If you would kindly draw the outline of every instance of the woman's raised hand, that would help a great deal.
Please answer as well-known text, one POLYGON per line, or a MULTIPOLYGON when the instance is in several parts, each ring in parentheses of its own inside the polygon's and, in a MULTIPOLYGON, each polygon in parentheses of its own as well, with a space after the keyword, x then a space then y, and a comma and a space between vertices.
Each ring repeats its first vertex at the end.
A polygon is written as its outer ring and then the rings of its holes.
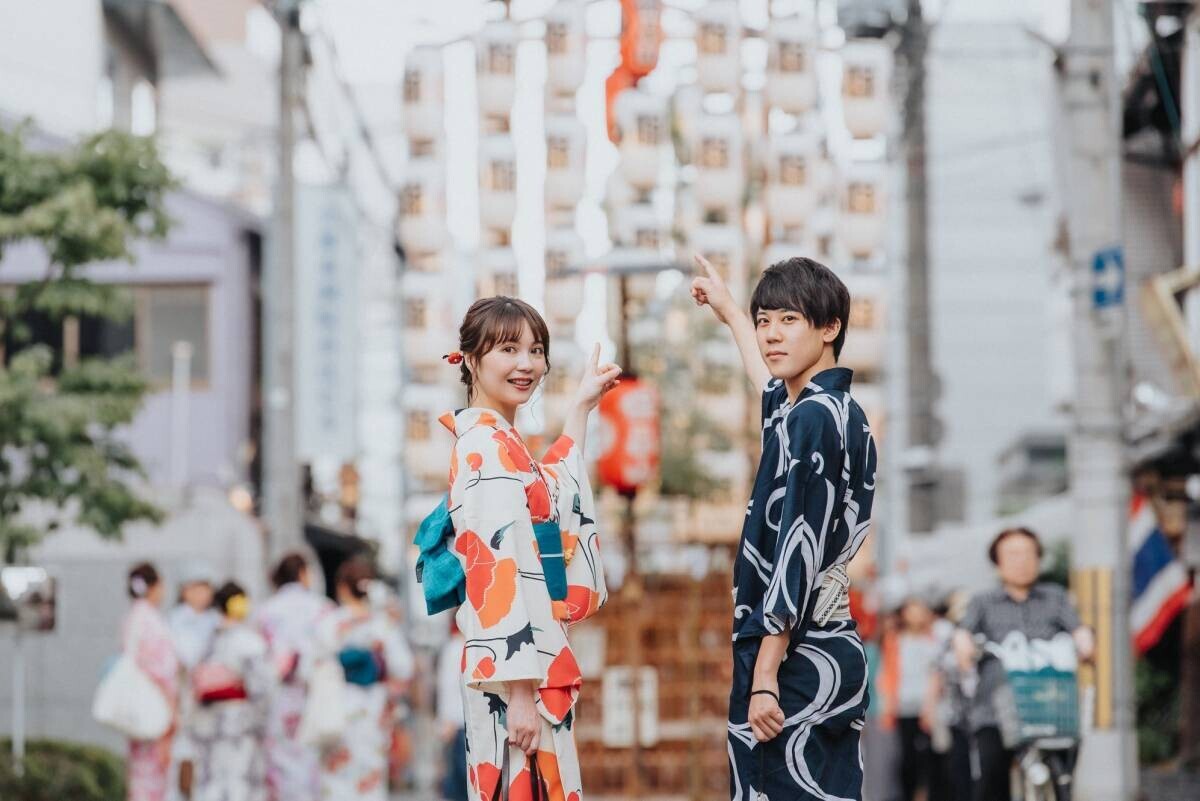
POLYGON ((614 363, 599 364, 600 346, 597 342, 586 366, 577 391, 577 402, 589 411, 597 405, 604 394, 619 384, 619 377, 622 371, 621 367, 614 363))

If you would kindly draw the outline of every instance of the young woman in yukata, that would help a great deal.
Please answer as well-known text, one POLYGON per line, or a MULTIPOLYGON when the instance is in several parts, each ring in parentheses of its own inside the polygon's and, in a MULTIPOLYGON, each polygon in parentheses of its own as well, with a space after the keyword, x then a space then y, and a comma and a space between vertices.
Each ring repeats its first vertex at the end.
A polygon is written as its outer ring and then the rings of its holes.
MULTIPOLYGON (((122 648, 131 654, 138 667, 158 686, 172 707, 176 708, 180 664, 166 620, 160 610, 165 594, 165 587, 153 565, 141 563, 132 568, 127 578, 127 589, 133 603, 122 625, 122 648)), ((157 741, 130 740, 127 775, 128 801, 165 801, 167 794, 172 742, 175 728, 174 722, 170 730, 157 741)))
POLYGON ((267 703, 275 684, 265 641, 246 621, 249 611, 249 600, 244 590, 236 582, 227 582, 214 594, 213 605, 222 618, 211 642, 192 674, 192 688, 195 704, 188 719, 187 733, 194 750, 194 783, 191 801, 264 801, 266 795, 263 744, 265 732, 267 703))
POLYGON ((543 798, 539 781, 553 801, 580 801, 582 794, 578 759, 573 737, 573 709, 583 679, 566 637, 568 626, 594 614, 607 598, 598 549, 593 500, 583 456, 587 417, 605 392, 617 384, 621 370, 616 364, 599 364, 599 345, 593 352, 567 416, 562 434, 540 462, 533 459, 513 424, 519 407, 529 401, 550 368, 548 326, 530 305, 506 296, 478 300, 469 310, 460 328, 460 351, 446 357, 460 366, 469 406, 440 418, 456 439, 450 462, 449 508, 456 533, 453 548, 464 568, 466 597, 455 618, 466 640, 462 659, 468 771, 473 801, 543 798), (501 785, 505 763, 509 768, 507 789, 501 785))
POLYGON ((388 795, 387 760, 393 725, 391 699, 397 695, 400 683, 409 679, 413 671, 412 655, 393 619, 383 611, 372 608, 368 592, 375 575, 367 560, 357 557, 342 564, 334 577, 338 607, 320 618, 317 627, 316 659, 332 660, 342 667, 346 680, 342 696, 347 723, 339 741, 322 749, 319 797, 324 801, 386 801, 388 795))
POLYGON ((317 801, 319 786, 317 749, 299 740, 298 731, 307 695, 307 681, 311 672, 317 620, 334 606, 327 598, 311 589, 310 572, 304 556, 299 553, 290 553, 281 558, 271 576, 276 592, 260 606, 254 618, 257 629, 266 641, 271 661, 277 672, 280 684, 269 703, 266 739, 268 801, 317 801))

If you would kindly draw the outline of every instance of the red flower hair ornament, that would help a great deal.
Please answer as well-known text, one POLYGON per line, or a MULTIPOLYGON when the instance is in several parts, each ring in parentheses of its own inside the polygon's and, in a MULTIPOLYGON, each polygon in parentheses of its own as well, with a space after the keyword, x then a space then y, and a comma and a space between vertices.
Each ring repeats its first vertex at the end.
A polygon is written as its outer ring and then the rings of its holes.
POLYGON ((444 359, 451 365, 455 365, 460 364, 463 360, 463 354, 459 351, 453 351, 441 357, 444 359))

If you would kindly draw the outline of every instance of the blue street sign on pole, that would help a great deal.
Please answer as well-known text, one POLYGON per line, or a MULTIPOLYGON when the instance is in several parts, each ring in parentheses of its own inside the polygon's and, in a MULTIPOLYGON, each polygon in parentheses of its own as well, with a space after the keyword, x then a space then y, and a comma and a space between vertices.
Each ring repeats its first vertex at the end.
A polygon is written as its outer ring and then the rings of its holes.
POLYGON ((1093 307, 1099 310, 1119 306, 1124 302, 1125 269, 1122 248, 1118 246, 1097 251, 1092 257, 1093 297, 1093 307))

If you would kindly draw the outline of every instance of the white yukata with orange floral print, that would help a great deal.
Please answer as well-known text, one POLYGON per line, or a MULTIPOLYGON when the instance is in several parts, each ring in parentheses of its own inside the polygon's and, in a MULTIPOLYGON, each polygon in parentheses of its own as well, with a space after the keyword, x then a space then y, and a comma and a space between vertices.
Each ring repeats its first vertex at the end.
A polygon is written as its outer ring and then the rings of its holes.
MULTIPOLYGON (((503 766, 506 742, 507 682, 534 680, 539 683, 535 701, 543 722, 537 761, 552 801, 579 801, 582 797, 579 763, 573 735, 574 707, 583 680, 568 642, 567 626, 593 615, 607 599, 594 520, 594 504, 582 453, 568 436, 559 437, 540 463, 533 460, 518 432, 496 412, 473 407, 444 415, 440 420, 457 438, 452 456, 448 505, 455 529, 454 551, 462 562, 466 578, 466 601, 458 608, 457 621, 466 641, 462 663, 468 768, 473 801, 492 801, 503 766), (536 544, 532 523, 556 519, 561 527, 568 589, 566 601, 551 601, 536 544)), ((509 799, 520 801, 533 798, 529 768, 523 751, 512 746, 508 751, 510 770, 509 799)))

